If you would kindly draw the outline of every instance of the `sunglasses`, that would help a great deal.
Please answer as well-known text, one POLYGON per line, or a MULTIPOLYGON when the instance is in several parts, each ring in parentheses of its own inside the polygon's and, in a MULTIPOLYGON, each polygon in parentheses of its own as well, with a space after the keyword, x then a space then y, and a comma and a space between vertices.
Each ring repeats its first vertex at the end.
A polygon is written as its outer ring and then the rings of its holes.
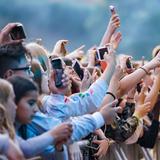
POLYGON ((17 71, 26 71, 28 75, 31 75, 32 74, 31 67, 32 66, 27 66, 25 67, 15 68, 11 68, 12 70, 17 71))

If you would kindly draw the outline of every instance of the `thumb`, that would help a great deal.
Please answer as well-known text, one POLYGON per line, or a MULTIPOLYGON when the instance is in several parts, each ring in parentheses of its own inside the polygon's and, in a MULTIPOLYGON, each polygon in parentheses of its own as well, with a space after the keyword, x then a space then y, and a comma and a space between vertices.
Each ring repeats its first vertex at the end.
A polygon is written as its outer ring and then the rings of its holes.
POLYGON ((66 45, 68 42, 68 40, 63 40, 61 43, 64 45, 66 45))
POLYGON ((100 143, 100 141, 98 140, 93 140, 93 144, 94 143, 99 145, 100 143))
POLYGON ((118 100, 116 98, 114 101, 108 104, 108 107, 115 107, 118 102, 118 100))
POLYGON ((116 113, 122 113, 122 107, 118 106, 120 107, 115 107, 114 109, 116 113))

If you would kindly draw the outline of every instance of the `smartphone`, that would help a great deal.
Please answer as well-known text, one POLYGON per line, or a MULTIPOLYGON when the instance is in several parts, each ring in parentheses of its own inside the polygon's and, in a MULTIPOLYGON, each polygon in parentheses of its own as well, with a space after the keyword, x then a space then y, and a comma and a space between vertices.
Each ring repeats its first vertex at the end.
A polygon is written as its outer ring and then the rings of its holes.
POLYGON ((143 55, 141 59, 142 61, 142 67, 145 63, 145 57, 143 55))
POLYGON ((109 7, 112 15, 115 14, 116 14, 115 7, 116 6, 110 5, 109 7))
POLYGON ((138 93, 140 93, 142 88, 141 82, 137 84, 136 89, 138 93))
POLYGON ((51 64, 53 69, 55 69, 55 85, 58 89, 59 88, 63 86, 62 80, 62 76, 64 72, 63 65, 62 64, 62 60, 59 58, 55 58, 51 60, 51 64))
POLYGON ((72 66, 73 68, 80 78, 82 80, 84 76, 84 72, 82 68, 81 69, 80 65, 76 59, 75 62, 74 61, 72 66))
POLYGON ((126 63, 127 68, 129 69, 133 68, 133 66, 131 62, 130 58, 127 58, 126 63))
POLYGON ((23 25, 20 23, 19 23, 11 30, 10 35, 13 40, 15 40, 26 39, 26 34, 25 34, 23 25))
POLYGON ((72 66, 73 64, 71 59, 67 58, 63 58, 63 60, 67 67, 68 66, 72 66))
POLYGON ((108 54, 109 53, 108 48, 109 47, 99 47, 101 48, 97 48, 96 55, 96 59, 101 60, 105 59, 104 58, 104 54, 107 53, 108 54))

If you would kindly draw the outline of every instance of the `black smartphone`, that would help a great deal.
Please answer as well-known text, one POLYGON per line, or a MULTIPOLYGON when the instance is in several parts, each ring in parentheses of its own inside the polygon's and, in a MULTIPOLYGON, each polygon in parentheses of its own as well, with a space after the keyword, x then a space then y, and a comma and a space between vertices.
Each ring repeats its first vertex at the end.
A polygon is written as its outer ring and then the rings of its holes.
POLYGON ((23 25, 20 23, 19 23, 11 30, 10 35, 13 40, 17 40, 24 39, 26 38, 26 34, 25 34, 23 25))
POLYGON ((129 69, 133 68, 133 66, 131 62, 130 58, 127 58, 126 63, 127 68, 129 69))
POLYGON ((62 64, 62 60, 59 58, 55 58, 51 60, 51 64, 53 69, 55 69, 55 84, 57 88, 59 88, 63 86, 62 80, 62 76, 64 72, 63 65, 62 64))
POLYGON ((73 68, 80 78, 82 80, 84 76, 84 72, 82 68, 81 69, 80 65, 76 59, 72 66, 73 68))
POLYGON ((142 88, 141 82, 137 84, 136 89, 138 93, 140 93, 142 88))
POLYGON ((115 6, 111 5, 109 7, 112 15, 116 13, 115 8, 115 6))
POLYGON ((107 53, 108 55, 109 51, 108 53, 108 47, 99 47, 101 48, 97 48, 96 55, 96 59, 101 60, 105 59, 104 58, 104 54, 107 53))

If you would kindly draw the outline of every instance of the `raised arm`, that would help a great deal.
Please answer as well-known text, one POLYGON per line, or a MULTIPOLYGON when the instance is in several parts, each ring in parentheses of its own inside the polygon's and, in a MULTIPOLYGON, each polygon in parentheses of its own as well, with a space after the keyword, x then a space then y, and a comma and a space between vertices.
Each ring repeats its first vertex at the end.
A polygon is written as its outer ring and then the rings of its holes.
POLYGON ((120 19, 118 15, 119 14, 113 14, 110 19, 109 23, 104 34, 99 46, 103 46, 107 44, 108 43, 110 43, 111 38, 114 33, 116 30, 120 25, 120 19))
POLYGON ((109 84, 112 76, 114 72, 116 64, 116 60, 114 50, 109 50, 109 53, 104 55, 104 58, 107 64, 107 66, 103 73, 99 79, 101 79, 107 82, 107 84, 109 84))
POLYGON ((156 103, 158 96, 158 95, 160 88, 160 68, 156 68, 155 75, 155 77, 153 85, 150 91, 146 97, 145 100, 145 102, 150 102, 151 104, 152 109, 150 110, 152 110, 156 103))
POLYGON ((113 101, 115 95, 115 99, 118 92, 120 85, 120 79, 123 73, 121 67, 119 66, 117 66, 113 75, 110 82, 108 90, 108 92, 106 92, 110 94, 107 94, 106 94, 105 98, 104 98, 101 106, 103 107, 104 105, 111 102, 112 101, 113 101), (112 94, 114 95, 111 95, 112 94))
POLYGON ((142 78, 151 70, 159 66, 160 64, 160 53, 158 53, 156 57, 146 64, 141 68, 138 69, 132 73, 124 77, 120 82, 120 92, 118 96, 119 97, 123 96, 126 93, 138 83, 139 83, 142 78))

